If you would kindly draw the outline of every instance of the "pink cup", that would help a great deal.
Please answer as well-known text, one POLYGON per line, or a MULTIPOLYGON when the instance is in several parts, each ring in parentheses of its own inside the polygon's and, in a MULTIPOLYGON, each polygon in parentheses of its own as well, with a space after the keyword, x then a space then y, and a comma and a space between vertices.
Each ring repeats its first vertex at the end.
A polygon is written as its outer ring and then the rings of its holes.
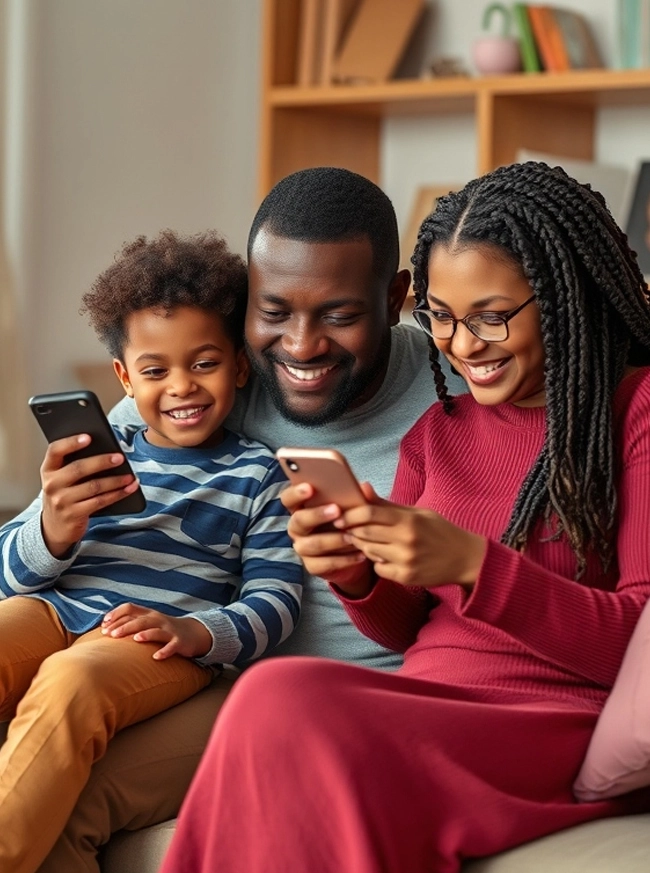
POLYGON ((483 74, 493 74, 512 73, 521 70, 521 56, 519 42, 516 38, 501 36, 486 35, 478 38, 472 44, 472 59, 477 70, 483 74))

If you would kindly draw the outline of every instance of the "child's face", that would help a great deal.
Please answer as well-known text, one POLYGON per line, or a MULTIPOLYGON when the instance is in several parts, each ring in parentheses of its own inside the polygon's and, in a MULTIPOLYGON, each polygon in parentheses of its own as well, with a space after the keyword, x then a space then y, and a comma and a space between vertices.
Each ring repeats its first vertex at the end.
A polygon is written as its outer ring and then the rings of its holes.
POLYGON ((217 445, 223 438, 222 423, 233 407, 237 387, 243 387, 250 371, 244 349, 237 351, 225 330, 219 315, 196 308, 181 306, 167 313, 160 309, 146 309, 131 314, 126 321, 127 341, 124 352, 124 363, 114 360, 115 370, 127 394, 134 398, 140 414, 147 426, 146 437, 148 442, 158 447, 191 447, 217 445))

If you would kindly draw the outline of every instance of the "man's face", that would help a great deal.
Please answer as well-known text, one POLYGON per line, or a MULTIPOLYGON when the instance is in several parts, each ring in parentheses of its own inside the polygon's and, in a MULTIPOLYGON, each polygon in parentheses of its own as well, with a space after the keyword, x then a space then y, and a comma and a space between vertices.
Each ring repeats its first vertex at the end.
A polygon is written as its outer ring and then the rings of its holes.
POLYGON ((397 321, 403 295, 385 287, 372 270, 373 253, 369 239, 328 243, 305 242, 276 236, 262 228, 255 239, 249 258, 249 297, 245 330, 247 351, 253 367, 279 411, 285 418, 307 426, 323 425, 367 401, 379 388, 385 375, 390 347, 390 326, 397 321))

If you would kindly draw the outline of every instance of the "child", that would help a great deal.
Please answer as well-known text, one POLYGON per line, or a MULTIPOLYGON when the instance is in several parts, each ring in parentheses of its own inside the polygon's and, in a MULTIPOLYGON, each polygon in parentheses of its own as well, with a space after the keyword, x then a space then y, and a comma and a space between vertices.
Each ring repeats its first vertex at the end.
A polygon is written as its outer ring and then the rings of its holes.
POLYGON ((82 299, 97 333, 114 357, 114 368, 127 394, 134 398, 145 426, 117 432, 146 497, 147 509, 136 517, 89 516, 138 486, 133 476, 92 478, 123 456, 99 456, 64 465, 64 456, 90 439, 83 435, 51 443, 41 469, 43 493, 20 515, 1 529, 0 617, 0 720, 13 719, 0 754, 0 870, 34 871, 58 836, 96 760, 115 731, 185 700, 211 681, 214 664, 244 665, 287 637, 298 617, 303 572, 286 532, 286 513, 277 497, 285 480, 269 449, 226 430, 222 425, 249 373, 242 340, 247 287, 246 266, 215 233, 184 239, 167 230, 151 243, 143 237, 128 245, 82 299))

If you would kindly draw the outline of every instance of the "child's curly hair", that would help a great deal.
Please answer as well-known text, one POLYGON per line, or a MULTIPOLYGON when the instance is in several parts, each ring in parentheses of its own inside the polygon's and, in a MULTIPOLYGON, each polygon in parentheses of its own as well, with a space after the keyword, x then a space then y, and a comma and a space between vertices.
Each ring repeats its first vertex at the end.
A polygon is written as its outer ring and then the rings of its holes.
POLYGON ((247 293, 247 270, 243 259, 230 251, 225 240, 214 231, 183 237, 170 230, 164 230, 153 241, 142 236, 124 245, 115 262, 96 279, 89 292, 83 295, 81 313, 88 313, 90 321, 98 336, 113 357, 123 360, 125 345, 127 341, 126 320, 131 313, 150 308, 159 308, 168 311, 180 306, 193 306, 219 315, 228 334, 238 348, 242 346, 247 293))

